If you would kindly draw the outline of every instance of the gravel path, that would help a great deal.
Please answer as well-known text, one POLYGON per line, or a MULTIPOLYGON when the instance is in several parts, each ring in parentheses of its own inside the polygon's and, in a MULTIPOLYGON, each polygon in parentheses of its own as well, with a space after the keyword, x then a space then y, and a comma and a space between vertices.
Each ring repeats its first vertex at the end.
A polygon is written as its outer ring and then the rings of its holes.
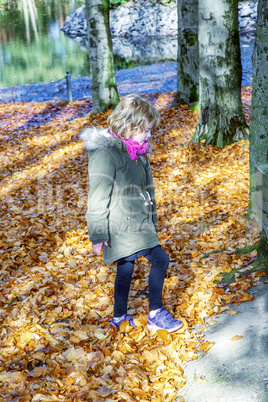
MULTIPOLYGON (((131 93, 139 93, 141 94, 158 92, 163 93, 176 90, 177 82, 177 62, 169 62, 167 63, 160 63, 116 71, 116 78, 119 95, 125 95, 131 93)), ((0 101, 5 102, 24 102, 37 101, 60 100, 68 100, 66 80, 65 77, 63 80, 8 88, 0 89, 0 101)), ((78 78, 72 78, 72 94, 73 100, 82 99, 91 99, 91 93, 90 76, 78 78)))
MULTIPOLYGON (((176 91, 177 85, 177 62, 165 62, 116 71, 116 78, 118 90, 120 96, 132 93, 146 94, 161 93, 176 91)), ((67 94, 66 79, 64 78, 58 81, 34 84, 0 89, 0 102, 21 102, 59 100, 68 100, 67 94)), ((90 99, 91 95, 90 76, 78 78, 72 78, 72 94, 73 100, 82 99, 90 99)), ((251 73, 252 67, 251 58, 253 47, 253 41, 241 49, 243 72, 242 86, 246 86, 251 84, 251 73)))
MULTIPOLYGON (((230 310, 235 310, 239 314, 231 315, 225 312, 216 317, 217 325, 205 325, 207 329, 203 332, 207 340, 216 344, 205 355, 188 363, 185 372, 187 379, 186 386, 181 391, 185 402, 268 402, 268 396, 268 298, 267 277, 257 285, 247 291, 255 296, 253 301, 245 302, 240 305, 231 306, 230 310)), ((211 321, 215 321, 215 316, 207 320, 207 324, 211 321)), ((195 328, 197 332, 202 328, 201 324, 195 328)))

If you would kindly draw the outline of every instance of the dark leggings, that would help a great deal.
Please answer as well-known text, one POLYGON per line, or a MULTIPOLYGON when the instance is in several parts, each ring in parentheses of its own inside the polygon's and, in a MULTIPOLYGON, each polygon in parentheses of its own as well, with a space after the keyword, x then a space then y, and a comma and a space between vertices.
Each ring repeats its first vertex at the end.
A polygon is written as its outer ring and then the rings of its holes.
POLYGON ((127 313, 127 303, 130 286, 134 268, 135 259, 140 256, 143 256, 151 262, 151 267, 149 277, 149 310, 155 310, 162 307, 162 292, 165 276, 169 263, 169 258, 166 252, 165 252, 160 245, 150 249, 144 249, 130 256, 117 261, 117 271, 114 292, 114 317, 120 317, 126 313, 127 313))

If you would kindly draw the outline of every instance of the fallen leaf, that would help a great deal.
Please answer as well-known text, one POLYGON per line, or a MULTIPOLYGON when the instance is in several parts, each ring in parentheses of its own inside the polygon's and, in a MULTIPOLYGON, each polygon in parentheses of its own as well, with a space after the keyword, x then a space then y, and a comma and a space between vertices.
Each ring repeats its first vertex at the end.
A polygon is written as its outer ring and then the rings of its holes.
POLYGON ((80 348, 71 347, 61 354, 69 361, 72 362, 72 361, 76 361, 80 359, 85 357, 86 356, 86 352, 84 349, 80 348))
POLYGON ((139 388, 133 388, 132 391, 134 394, 142 397, 146 397, 147 395, 147 393, 146 392, 139 388))
POLYGON ((156 331, 157 335, 162 341, 166 341, 168 338, 168 331, 164 329, 161 329, 156 331))
POLYGON ((267 276, 267 273, 265 271, 261 270, 259 271, 257 271, 255 275, 256 277, 260 277, 267 276))
POLYGON ((196 381, 197 379, 197 381, 202 383, 206 383, 207 381, 205 377, 197 377, 196 381))
POLYGON ((99 329, 98 329, 94 331, 94 337, 95 337, 100 340, 106 339, 109 335, 104 333, 99 329))
MULTIPOLYGON (((239 272, 251 262, 254 252, 247 255, 236 255, 236 248, 259 242, 258 221, 249 222, 244 219, 248 206, 249 176, 249 142, 242 141, 220 148, 202 143, 189 144, 198 120, 198 111, 188 111, 188 104, 170 108, 175 92, 163 94, 145 94, 161 113, 161 123, 153 133, 152 151, 149 156, 154 179, 159 226, 158 231, 160 242, 171 258, 163 292, 164 305, 175 312, 174 316, 185 324, 181 329, 170 334, 165 331, 147 332, 148 282, 150 263, 141 257, 137 260, 129 300, 129 313, 135 317, 136 328, 131 328, 126 320, 117 331, 109 328, 113 310, 113 290, 116 273, 113 264, 105 267, 102 257, 93 253, 85 219, 88 189, 88 156, 79 137, 81 130, 86 126, 107 127, 107 119, 111 111, 87 116, 92 108, 92 101, 83 99, 68 104, 60 101, 0 104, 1 144, 0 206, 3 226, 0 231, 1 339, 1 365, 11 370, 0 372, 0 395, 15 391, 22 392, 24 400, 45 401, 65 399, 113 402, 114 398, 129 402, 141 401, 170 402, 178 398, 180 390, 185 385, 184 370, 186 364, 209 350, 213 343, 205 343, 201 335, 204 327, 195 333, 193 326, 215 321, 230 303, 240 303, 251 300, 253 296, 246 292, 263 273, 259 271, 255 276, 236 277, 236 283, 228 288, 214 282, 222 279, 220 273, 230 273, 234 268, 239 272)), ((246 120, 250 121, 251 86, 241 90, 246 120)))
POLYGON ((239 312, 234 310, 232 311, 228 311, 227 313, 231 315, 235 315, 239 312))
POLYGON ((237 335, 233 337, 229 340, 233 341, 236 341, 241 339, 244 337, 241 335, 237 335))

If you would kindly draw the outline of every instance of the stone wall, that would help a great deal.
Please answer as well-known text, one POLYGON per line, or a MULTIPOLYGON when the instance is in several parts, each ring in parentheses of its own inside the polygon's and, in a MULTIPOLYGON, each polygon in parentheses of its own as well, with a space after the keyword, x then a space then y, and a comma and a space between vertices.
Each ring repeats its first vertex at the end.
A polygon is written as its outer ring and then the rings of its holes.
POLYGON ((268 239, 268 164, 257 166, 257 171, 255 175, 256 179, 257 189, 255 197, 256 208, 258 217, 258 222, 259 230, 261 233, 264 231, 268 239))
MULTIPOLYGON (((125 59, 138 60, 142 60, 146 62, 155 62, 161 60, 177 60, 177 7, 175 2, 164 4, 150 0, 133 0, 118 8, 111 9, 110 14, 110 24, 113 43, 113 51, 114 55, 125 59)), ((87 35, 86 11, 85 6, 81 6, 66 18, 62 31, 69 37, 75 40, 79 45, 81 49, 87 51, 88 46, 87 35)), ((257 12, 257 1, 243 1, 239 3, 239 19, 240 33, 244 38, 245 42, 253 40, 255 31, 257 12)))

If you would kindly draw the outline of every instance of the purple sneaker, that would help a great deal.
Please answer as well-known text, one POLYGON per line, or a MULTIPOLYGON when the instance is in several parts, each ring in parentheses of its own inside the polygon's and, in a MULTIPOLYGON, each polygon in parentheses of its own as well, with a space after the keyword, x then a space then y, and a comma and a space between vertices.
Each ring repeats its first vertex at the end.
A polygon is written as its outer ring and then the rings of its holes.
POLYGON ((122 322, 126 320, 129 322, 129 326, 135 327, 134 321, 133 320, 129 315, 125 314, 124 315, 120 321, 118 322, 117 323, 114 319, 114 317, 111 321, 110 327, 119 327, 121 323, 122 322))
POLYGON ((147 329, 151 331, 152 330, 166 329, 168 332, 172 332, 176 331, 182 327, 183 323, 179 320, 174 319, 172 315, 165 310, 164 307, 161 307, 153 318, 151 318, 149 313, 148 318, 147 329))

